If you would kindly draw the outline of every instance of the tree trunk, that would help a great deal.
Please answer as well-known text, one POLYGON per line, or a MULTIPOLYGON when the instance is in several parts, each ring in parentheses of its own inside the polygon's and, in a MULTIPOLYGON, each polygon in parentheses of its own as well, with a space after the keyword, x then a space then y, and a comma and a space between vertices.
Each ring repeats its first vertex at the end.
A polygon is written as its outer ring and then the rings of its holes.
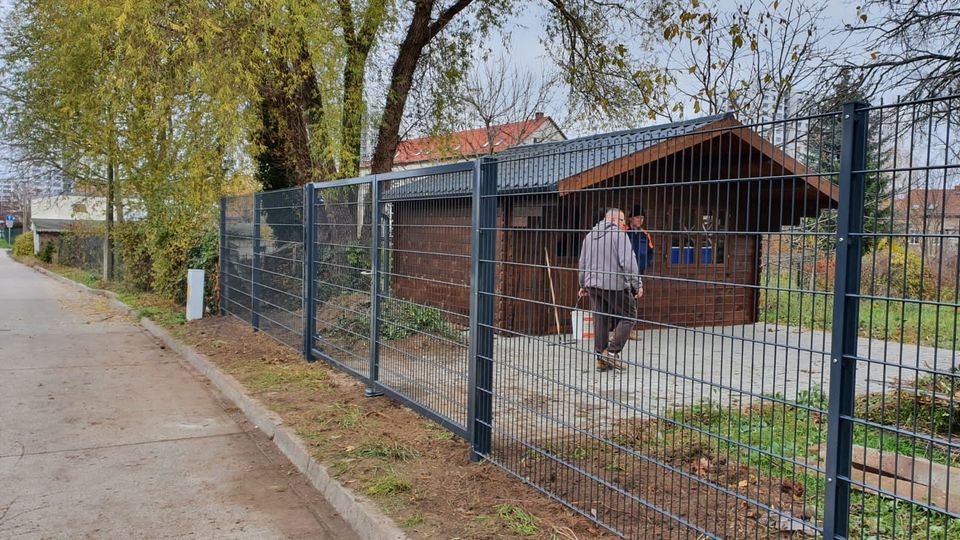
POLYGON ((115 180, 114 175, 114 166, 112 158, 108 160, 105 209, 105 230, 103 244, 103 281, 111 281, 114 276, 113 242, 112 237, 113 231, 114 209, 115 180))
MULTIPOLYGON (((336 166, 331 156, 325 154, 318 162, 314 160, 311 150, 311 125, 320 126, 325 115, 321 93, 308 50, 304 41, 292 68, 283 59, 274 59, 271 72, 261 86, 260 99, 261 128, 256 137, 263 149, 255 158, 258 165, 257 177, 265 191, 300 186, 310 182, 336 177, 336 166)), ((326 150, 330 145, 324 128, 318 126, 313 146, 326 150)))
POLYGON ((368 51, 361 50, 351 47, 348 53, 343 75, 343 82, 344 86, 342 123, 341 127, 343 139, 340 154, 340 167, 339 176, 346 179, 358 175, 360 160, 361 134, 363 119, 364 69, 368 51))
POLYGON ((416 0, 414 13, 392 69, 391 79, 381 123, 378 132, 377 142, 371 162, 371 173, 389 172, 392 168, 394 159, 399 142, 399 133, 407 101, 416 69, 424 48, 453 18, 470 4, 473 0, 459 0, 444 10, 431 24, 431 15, 434 5, 434 0, 416 0))
POLYGON ((343 73, 343 111, 341 119, 341 145, 339 155, 340 166, 339 177, 355 177, 359 173, 364 106, 365 68, 369 53, 386 14, 385 0, 369 0, 358 30, 350 0, 340 0, 340 25, 347 48, 347 55, 343 73))

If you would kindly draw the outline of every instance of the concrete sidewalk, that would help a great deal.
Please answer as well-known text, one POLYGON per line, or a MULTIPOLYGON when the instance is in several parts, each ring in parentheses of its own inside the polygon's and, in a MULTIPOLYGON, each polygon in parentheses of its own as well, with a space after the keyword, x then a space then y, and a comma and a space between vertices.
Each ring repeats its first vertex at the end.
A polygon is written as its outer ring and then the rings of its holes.
POLYGON ((190 371, 141 328, 109 308, 104 299, 76 291, 10 260, 6 252, 0 250, 0 538, 167 538, 171 537, 290 538, 357 538, 351 529, 266 438, 220 398, 205 380, 190 371))

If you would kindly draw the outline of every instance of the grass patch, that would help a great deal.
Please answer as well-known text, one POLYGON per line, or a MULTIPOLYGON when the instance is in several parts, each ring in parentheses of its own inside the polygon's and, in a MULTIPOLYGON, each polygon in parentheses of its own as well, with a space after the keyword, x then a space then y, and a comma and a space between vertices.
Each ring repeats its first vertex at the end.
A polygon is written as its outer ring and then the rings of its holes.
POLYGON ((355 429, 360 427, 363 422, 363 413, 361 409, 354 405, 348 405, 337 403, 330 406, 330 414, 335 418, 336 424, 340 427, 348 429, 355 429))
POLYGON ((514 533, 523 536, 532 536, 538 534, 540 530, 535 516, 526 512, 520 507, 516 505, 506 504, 496 505, 497 517, 505 527, 514 533))
POLYGON ((296 434, 308 444, 313 447, 321 447, 326 441, 326 437, 319 432, 304 428, 296 428, 296 434))
POLYGON ((408 492, 412 489, 412 484, 408 481, 397 476, 391 472, 377 478, 367 489, 367 493, 372 496, 394 496, 408 492))
POLYGON ((433 439, 438 440, 451 440, 453 437, 453 433, 442 426, 433 422, 429 422, 425 425, 427 429, 433 431, 433 439))
POLYGON ((322 371, 306 365, 292 364, 279 364, 268 370, 259 370, 247 376, 244 382, 248 389, 255 393, 274 391, 287 388, 295 388, 311 390, 321 390, 326 388, 328 376, 322 371))
POLYGON ((366 458, 381 459, 389 461, 407 462, 419 456, 416 451, 400 443, 392 442, 373 441, 364 444, 357 449, 351 452, 350 455, 356 458, 366 458))
MULTIPOLYGON (((789 481, 801 486, 804 504, 822 512, 825 486, 823 477, 791 461, 813 462, 819 459, 816 447, 827 442, 826 416, 819 411, 806 408, 825 409, 826 396, 817 392, 803 395, 795 405, 770 402, 743 409, 737 409, 709 403, 672 412, 669 417, 674 423, 663 429, 664 437, 658 440, 637 440, 631 445, 645 452, 655 452, 658 445, 693 448, 712 458, 726 457, 727 461, 750 467, 751 472, 763 477, 789 481)), ((854 490, 851 495, 851 537, 907 539, 918 535, 936 539, 960 538, 960 520, 915 505, 854 490)), ((857 398, 854 416, 890 426, 900 426, 908 430, 944 436, 957 432, 957 415, 917 396, 911 391, 857 398)), ((877 428, 855 425, 853 432, 854 444, 904 456, 919 457, 956 467, 960 456, 950 454, 946 449, 877 428)))
POLYGON ((42 264, 43 267, 64 277, 92 288, 100 289, 104 288, 105 283, 99 273, 81 269, 51 264, 42 264))
MULTIPOLYGON (((915 301, 861 299, 859 314, 859 334, 863 337, 960 350, 960 332, 957 328, 958 322, 958 310, 952 307, 929 304, 920 304, 915 301)), ((833 325, 833 293, 825 292, 761 290, 759 303, 760 311, 759 320, 767 323, 813 330, 831 330, 833 325)), ((786 277, 771 276, 764 279, 760 286, 797 289, 802 287, 786 277)))
POLYGON ((348 460, 337 460, 329 465, 329 469, 334 477, 338 478, 348 472, 352 467, 352 463, 348 460))
POLYGON ((420 512, 416 512, 406 518, 401 522, 401 526, 406 529, 414 528, 425 523, 425 519, 424 515, 420 512))
POLYGON ((11 244, 7 242, 5 238, 0 238, 0 249, 6 249, 13 248, 11 244))

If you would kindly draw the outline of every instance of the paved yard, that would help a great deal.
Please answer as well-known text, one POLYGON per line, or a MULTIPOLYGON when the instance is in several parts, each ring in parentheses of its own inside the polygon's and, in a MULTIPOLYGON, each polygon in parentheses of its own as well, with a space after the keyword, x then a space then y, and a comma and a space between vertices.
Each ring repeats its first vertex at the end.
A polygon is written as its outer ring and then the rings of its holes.
POLYGON ((81 293, 15 263, 0 250, 0 538, 162 537, 299 538, 355 538, 353 532, 271 443, 222 400, 203 379, 189 371, 140 328, 109 309, 103 300, 81 293))
MULTIPOLYGON (((679 328, 644 331, 642 340, 630 342, 622 357, 628 364, 626 371, 599 373, 594 368, 591 342, 571 340, 569 335, 560 343, 555 336, 496 336, 494 344, 494 427, 514 433, 524 432, 533 437, 555 435, 558 429, 602 432, 624 418, 652 418, 672 409, 710 402, 727 405, 759 404, 764 395, 790 400, 829 391, 830 334, 762 324, 708 328, 679 328)), ((463 425, 466 421, 468 357, 466 345, 452 346, 434 338, 420 337, 386 344, 381 349, 381 382, 463 425)), ((860 339, 856 393, 892 392, 901 382, 917 379, 917 366, 947 370, 958 365, 957 351, 875 340, 860 339)))
MULTIPOLYGON (((656 415, 673 408, 711 402, 744 405, 759 402, 762 395, 777 395, 793 401, 803 392, 828 392, 830 333, 806 332, 790 327, 760 324, 730 327, 647 330, 642 340, 631 342, 622 357, 629 363, 627 371, 598 373, 592 363, 592 343, 582 341, 557 345, 556 337, 496 337, 495 352, 495 422, 522 424, 533 430, 550 426, 537 418, 540 413, 568 421, 576 418, 576 429, 603 429, 619 419, 656 415)), ((958 364, 957 351, 874 340, 860 339, 857 375, 857 394, 895 390, 899 382, 917 379, 916 365, 947 370, 958 364)))

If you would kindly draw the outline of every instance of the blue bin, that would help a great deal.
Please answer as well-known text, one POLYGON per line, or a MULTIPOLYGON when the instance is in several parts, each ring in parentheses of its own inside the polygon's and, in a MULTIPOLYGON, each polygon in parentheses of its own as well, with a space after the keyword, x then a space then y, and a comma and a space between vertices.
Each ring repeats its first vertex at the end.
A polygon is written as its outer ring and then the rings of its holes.
POLYGON ((701 264, 713 264, 713 250, 712 246, 710 247, 701 247, 701 264))
POLYGON ((671 264, 686 264, 684 265, 694 264, 695 261, 694 256, 694 247, 671 247, 671 253, 670 258, 671 264))

